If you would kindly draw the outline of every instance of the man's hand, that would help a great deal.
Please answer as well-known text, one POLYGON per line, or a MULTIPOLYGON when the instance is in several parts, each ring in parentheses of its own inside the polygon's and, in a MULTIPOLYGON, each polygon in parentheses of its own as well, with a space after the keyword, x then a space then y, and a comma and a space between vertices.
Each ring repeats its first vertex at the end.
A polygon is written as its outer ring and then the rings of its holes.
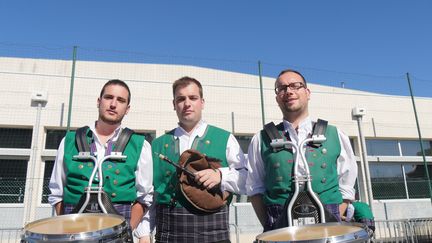
POLYGON ((65 214, 64 213, 63 201, 58 202, 57 204, 55 204, 54 208, 55 206, 55 211, 57 216, 65 214))
POLYGON ((144 236, 140 238, 139 239, 139 243, 151 243, 150 238, 150 236, 144 236))
POLYGON ((210 189, 220 184, 221 182, 222 176, 220 171, 216 169, 204 169, 206 170, 202 170, 195 173, 195 181, 199 184, 204 186, 205 188, 210 189))
POLYGON ((146 206, 138 202, 135 202, 131 207, 131 214, 130 225, 133 231, 136 228, 141 221, 145 214, 146 210, 146 206))

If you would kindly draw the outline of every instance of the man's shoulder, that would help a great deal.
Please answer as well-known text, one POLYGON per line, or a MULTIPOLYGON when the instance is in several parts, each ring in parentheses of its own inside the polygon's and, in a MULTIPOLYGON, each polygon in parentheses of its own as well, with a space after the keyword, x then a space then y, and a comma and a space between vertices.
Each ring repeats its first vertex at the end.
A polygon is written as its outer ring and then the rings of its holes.
POLYGON ((209 130, 213 130, 215 132, 229 134, 230 134, 232 133, 228 131, 219 127, 212 125, 209 124, 208 127, 209 130))
POLYGON ((153 142, 153 143, 157 142, 156 143, 167 139, 171 139, 174 136, 175 128, 171 130, 166 132, 160 136, 154 139, 153 142))

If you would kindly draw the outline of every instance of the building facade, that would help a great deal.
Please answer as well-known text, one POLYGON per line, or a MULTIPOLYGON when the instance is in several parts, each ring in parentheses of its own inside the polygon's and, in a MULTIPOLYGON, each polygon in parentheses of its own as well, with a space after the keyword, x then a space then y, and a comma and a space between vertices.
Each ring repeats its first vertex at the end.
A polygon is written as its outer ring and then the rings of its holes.
MULTIPOLYGON (((56 149, 67 128, 74 129, 94 122, 97 118, 96 102, 102 85, 110 79, 122 79, 129 85, 131 90, 131 109, 124 121, 124 125, 146 135, 149 141, 171 129, 177 125, 177 118, 172 104, 171 82, 183 76, 191 76, 203 82, 205 105, 203 117, 208 122, 232 132, 238 138, 245 152, 251 137, 262 128, 264 122, 280 122, 282 115, 276 103, 273 89, 275 79, 271 77, 262 77, 263 88, 261 97, 260 78, 256 75, 238 73, 192 66, 78 61, 73 68, 72 61, 0 57, 0 81, 1 85, 0 108, 0 162, 3 168, 0 173, 0 212, 7 220, 1 220, 0 227, 22 227, 25 223, 52 215, 52 208, 46 203, 49 192, 47 187, 56 153, 56 149)), ((423 161, 411 97, 385 95, 314 84, 314 80, 307 80, 311 91, 310 112, 314 119, 321 118, 338 127, 350 137, 359 165, 358 189, 360 200, 373 201, 373 208, 376 218, 381 220, 426 217, 432 217, 431 196, 427 174, 432 172, 423 161), (361 122, 352 113, 354 108, 360 113, 361 122), (365 162, 369 163, 369 176, 363 166, 365 162), (366 150, 362 151, 362 136, 365 140, 366 150)), ((415 98, 427 164, 432 161, 432 98, 415 98)), ((249 213, 254 216, 252 207, 249 213)))

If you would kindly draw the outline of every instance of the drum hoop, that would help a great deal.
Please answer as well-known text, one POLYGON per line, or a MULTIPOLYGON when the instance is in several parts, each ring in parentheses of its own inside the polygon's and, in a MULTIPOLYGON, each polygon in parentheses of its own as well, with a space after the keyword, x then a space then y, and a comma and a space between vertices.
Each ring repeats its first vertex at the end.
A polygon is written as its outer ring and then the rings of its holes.
POLYGON ((72 214, 57 216, 56 218, 62 217, 65 218, 69 218, 73 215, 84 216, 111 217, 117 218, 122 220, 122 223, 119 224, 112 227, 107 228, 89 232, 76 233, 54 234, 44 234, 32 232, 27 229, 29 225, 30 226, 52 218, 46 218, 31 222, 26 225, 23 229, 23 233, 22 235, 26 238, 30 237, 33 240, 63 240, 67 239, 72 240, 89 240, 94 239, 98 237, 107 237, 115 235, 122 232, 127 226, 126 222, 122 216, 113 214, 88 213, 87 213, 83 214, 72 214))
MULTIPOLYGON (((339 223, 335 222, 335 223, 316 224, 310 225, 305 226, 312 227, 317 227, 325 225, 326 226, 354 226, 359 228, 358 231, 336 236, 331 236, 324 238, 319 239, 301 240, 291 240, 279 241, 281 242, 304 243, 314 243, 343 242, 357 240, 361 240, 363 239, 366 240, 370 238, 364 225, 360 223, 347 223, 343 222, 339 223)), ((277 233, 286 231, 286 228, 283 228, 275 230, 266 232, 261 234, 256 237, 256 243, 265 242, 276 242, 269 240, 270 241, 258 239, 271 234, 269 233, 277 233)), ((292 230, 300 229, 304 226, 293 226, 291 227, 286 227, 292 230)))

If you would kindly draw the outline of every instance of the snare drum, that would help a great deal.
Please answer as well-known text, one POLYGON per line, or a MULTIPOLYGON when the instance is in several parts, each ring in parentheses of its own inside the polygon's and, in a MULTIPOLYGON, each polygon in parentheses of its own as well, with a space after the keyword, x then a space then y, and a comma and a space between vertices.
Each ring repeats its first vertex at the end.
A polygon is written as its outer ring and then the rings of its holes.
POLYGON ((111 214, 87 213, 85 214, 72 214, 38 220, 30 223, 25 226, 21 238, 21 243, 46 242, 110 242, 115 243, 126 242, 129 237, 127 224, 122 216, 111 214))
POLYGON ((300 243, 306 242, 311 243, 352 243, 369 242, 369 237, 367 231, 363 228, 361 224, 339 223, 327 223, 323 224, 317 224, 300 226, 288 227, 266 232, 261 234, 256 237, 256 242, 259 243, 286 242, 293 243, 293 242, 300 243))

